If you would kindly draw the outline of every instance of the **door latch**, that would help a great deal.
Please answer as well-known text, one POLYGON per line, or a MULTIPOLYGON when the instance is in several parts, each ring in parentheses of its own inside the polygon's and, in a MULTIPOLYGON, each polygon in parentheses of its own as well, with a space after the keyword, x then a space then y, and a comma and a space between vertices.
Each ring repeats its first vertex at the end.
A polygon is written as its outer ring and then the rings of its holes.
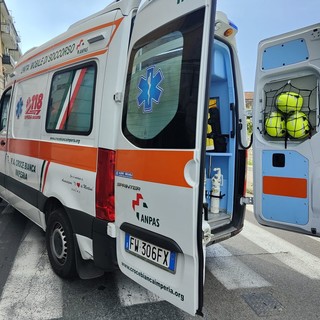
POLYGON ((247 205, 253 205, 254 203, 254 198, 252 197, 241 197, 240 200, 240 204, 242 205, 246 204, 247 205))

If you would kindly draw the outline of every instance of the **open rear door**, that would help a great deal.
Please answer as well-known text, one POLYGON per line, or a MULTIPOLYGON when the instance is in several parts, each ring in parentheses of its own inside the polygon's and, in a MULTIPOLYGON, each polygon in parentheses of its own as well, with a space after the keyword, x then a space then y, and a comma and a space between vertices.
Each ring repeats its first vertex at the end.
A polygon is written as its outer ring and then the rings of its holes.
POLYGON ((259 222, 266 225, 309 234, 320 236, 320 154, 319 111, 320 25, 315 25, 265 40, 260 43, 257 63, 254 105, 254 189, 255 215, 259 222))
POLYGON ((117 258, 121 271, 138 283, 178 307, 191 314, 201 314, 203 301, 203 277, 204 263, 202 237, 202 213, 205 139, 208 101, 207 86, 207 75, 209 68, 209 53, 213 36, 215 12, 215 0, 155 0, 141 2, 134 23, 130 50, 122 119, 122 133, 119 138, 116 159, 116 172, 115 195, 117 238, 117 258))

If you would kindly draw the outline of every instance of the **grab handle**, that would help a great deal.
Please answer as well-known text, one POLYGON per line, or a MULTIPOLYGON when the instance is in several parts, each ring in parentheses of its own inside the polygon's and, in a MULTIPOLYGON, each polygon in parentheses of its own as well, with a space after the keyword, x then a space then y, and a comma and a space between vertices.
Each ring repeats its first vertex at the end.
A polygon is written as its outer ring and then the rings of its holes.
POLYGON ((236 110, 235 105, 234 103, 230 103, 230 109, 232 113, 232 129, 230 133, 231 138, 234 138, 235 137, 235 133, 236 127, 235 129, 236 123, 236 113, 235 115, 236 110))

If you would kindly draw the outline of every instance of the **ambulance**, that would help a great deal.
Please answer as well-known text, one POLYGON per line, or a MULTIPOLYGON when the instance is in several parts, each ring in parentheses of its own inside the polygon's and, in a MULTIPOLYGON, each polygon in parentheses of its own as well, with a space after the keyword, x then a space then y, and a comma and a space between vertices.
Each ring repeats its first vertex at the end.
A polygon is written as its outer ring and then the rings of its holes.
POLYGON ((243 92, 235 39, 237 28, 222 12, 216 12, 216 0, 120 0, 112 3, 103 10, 72 25, 66 32, 43 45, 27 52, 18 63, 3 94, 0 105, 0 196, 45 231, 48 256, 54 272, 64 278, 79 276, 85 279, 96 277, 118 268, 135 281, 190 314, 202 314, 205 259, 205 247, 236 235, 243 226, 246 199, 245 194, 246 133, 243 92))
MULTIPOLYGON (((87 279, 118 269, 139 284, 188 313, 202 315, 206 247, 234 236, 242 230, 246 205, 253 200, 246 197, 245 179, 247 150, 250 146, 247 136, 244 98, 236 46, 237 27, 222 12, 216 12, 216 0, 120 0, 112 3, 103 10, 74 24, 64 33, 43 45, 27 52, 17 64, 0 102, 0 196, 45 231, 47 254, 54 272, 64 278, 80 277, 87 279)), ((310 200, 320 189, 314 164, 319 163, 317 154, 312 151, 312 143, 316 142, 318 119, 318 86, 317 59, 311 53, 318 40, 311 38, 311 31, 306 30, 299 36, 288 34, 284 40, 270 40, 261 46, 266 53, 260 53, 257 75, 255 118, 255 159, 260 177, 255 174, 255 186, 258 196, 256 213, 260 223, 319 235, 319 219, 314 213, 318 205, 310 200), (296 134, 296 121, 302 117, 307 133, 296 134), (292 49, 280 51, 281 43, 298 50, 295 59, 287 57, 292 49), (295 110, 287 112, 287 104, 295 110), (296 99, 298 103, 287 102, 296 99)))

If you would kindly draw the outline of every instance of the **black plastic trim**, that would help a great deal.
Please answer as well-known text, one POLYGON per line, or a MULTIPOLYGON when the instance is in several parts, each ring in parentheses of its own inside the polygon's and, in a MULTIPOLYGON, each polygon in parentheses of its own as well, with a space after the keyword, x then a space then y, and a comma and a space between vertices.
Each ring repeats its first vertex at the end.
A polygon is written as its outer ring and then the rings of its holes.
POLYGON ((236 116, 235 112, 236 112, 235 108, 235 104, 233 103, 230 104, 230 109, 232 113, 232 130, 230 134, 230 137, 233 138, 235 137, 236 131, 236 116))
POLYGON ((10 176, 4 175, 0 182, 3 187, 13 193, 33 206, 37 208, 42 211, 43 208, 39 208, 38 203, 38 197, 39 191, 25 184, 18 181, 10 176), (4 182, 3 186, 2 182, 4 182))
POLYGON ((6 175, 2 173, 0 173, 0 186, 5 187, 5 179, 6 175))
POLYGON ((162 248, 167 249, 167 250, 179 253, 183 253, 183 252, 179 245, 173 240, 160 234, 151 231, 125 222, 120 227, 121 230, 133 236, 150 243, 162 248))
POLYGON ((204 293, 204 266, 205 268, 203 249, 203 234, 202 223, 204 211, 203 210, 204 177, 206 152, 206 144, 207 130, 208 118, 210 91, 211 76, 213 61, 213 55, 211 54, 213 49, 215 25, 216 7, 216 1, 212 0, 211 2, 210 19, 209 42, 207 67, 206 82, 205 101, 206 105, 205 105, 202 123, 202 144, 201 149, 200 172, 199 190, 198 199, 197 226, 197 238, 198 260, 199 267, 198 278, 198 306, 196 314, 203 317, 204 293))
POLYGON ((93 225, 95 217, 86 213, 85 212, 69 208, 70 207, 64 207, 70 220, 74 233, 75 233, 88 237, 88 238, 92 238, 93 231, 93 225))
MULTIPOLYGON (((45 205, 48 198, 41 192, 13 178, 2 173, 0 173, 0 185, 20 198, 27 202, 31 205, 38 209, 42 212, 44 212, 45 205)), ((80 211, 70 208, 64 206, 69 218, 73 228, 74 233, 80 234, 88 237, 92 239, 92 228, 94 217, 82 211, 80 211)))
POLYGON ((118 267, 116 253, 116 239, 108 236, 107 231, 107 227, 109 222, 95 218, 93 218, 92 239, 93 237, 93 250, 94 262, 97 267, 101 268, 106 271, 112 271, 119 268, 118 267))

